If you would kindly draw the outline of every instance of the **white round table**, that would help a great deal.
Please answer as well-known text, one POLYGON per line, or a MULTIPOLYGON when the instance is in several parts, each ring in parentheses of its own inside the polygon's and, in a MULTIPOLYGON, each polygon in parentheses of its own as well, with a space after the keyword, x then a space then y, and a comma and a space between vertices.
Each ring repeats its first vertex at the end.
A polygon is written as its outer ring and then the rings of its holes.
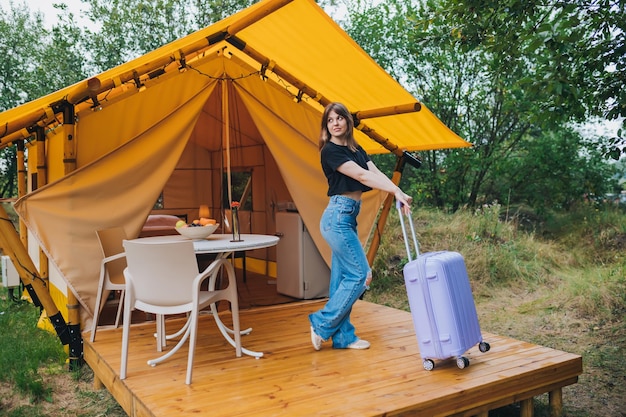
MULTIPOLYGON (((194 251, 199 254, 213 253, 218 255, 218 259, 227 256, 233 252, 252 250, 275 246, 279 241, 279 237, 274 235, 246 234, 241 234, 241 240, 237 241, 232 241, 232 234, 211 234, 208 238, 202 239, 193 239, 194 251)), ((157 236, 140 238, 142 242, 151 243, 151 242, 158 243, 176 241, 189 239, 181 235, 169 235, 165 236, 157 236)))

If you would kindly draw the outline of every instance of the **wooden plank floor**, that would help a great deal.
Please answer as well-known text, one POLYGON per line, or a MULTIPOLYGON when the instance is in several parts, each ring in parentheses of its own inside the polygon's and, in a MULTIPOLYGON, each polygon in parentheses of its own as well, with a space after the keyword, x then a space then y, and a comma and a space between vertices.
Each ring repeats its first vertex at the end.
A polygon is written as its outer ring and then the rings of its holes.
MULTIPOLYGON (((253 327, 253 331, 242 339, 245 347, 266 353, 260 360, 247 356, 236 358, 232 347, 221 337, 211 316, 201 316, 192 385, 185 385, 187 351, 185 347, 170 359, 154 367, 147 366, 146 361, 157 356, 153 337, 154 323, 149 322, 132 325, 127 380, 119 380, 121 329, 101 329, 93 345, 86 336, 84 346, 85 359, 97 377, 131 416, 372 416, 410 415, 414 416, 485 415, 488 410, 514 403, 547 392, 560 393, 560 387, 575 383, 582 372, 582 360, 580 356, 492 334, 483 334, 492 347, 488 353, 481 353, 476 346, 466 354, 472 364, 466 369, 458 369, 454 360, 436 363, 434 371, 425 371, 420 358, 410 313, 362 301, 356 302, 352 315, 359 336, 373 343, 369 351, 333 350, 327 342, 320 351, 314 351, 310 343, 308 315, 322 306, 324 301, 318 300, 247 309, 240 312, 242 328, 253 327)), ((168 321, 168 329, 174 329, 182 324, 181 318, 168 321)), ((230 313, 222 312, 225 323, 230 323, 230 313)))

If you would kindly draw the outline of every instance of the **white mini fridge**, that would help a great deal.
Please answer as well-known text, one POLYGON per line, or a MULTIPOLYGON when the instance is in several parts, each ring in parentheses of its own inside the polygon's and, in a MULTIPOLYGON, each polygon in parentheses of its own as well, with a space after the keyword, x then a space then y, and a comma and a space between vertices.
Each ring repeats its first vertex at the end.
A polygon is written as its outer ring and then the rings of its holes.
POLYGON ((276 212, 276 233, 281 237, 277 247, 277 292, 299 299, 310 299, 327 297, 328 293, 330 277, 330 271, 314 243, 298 212, 276 212))

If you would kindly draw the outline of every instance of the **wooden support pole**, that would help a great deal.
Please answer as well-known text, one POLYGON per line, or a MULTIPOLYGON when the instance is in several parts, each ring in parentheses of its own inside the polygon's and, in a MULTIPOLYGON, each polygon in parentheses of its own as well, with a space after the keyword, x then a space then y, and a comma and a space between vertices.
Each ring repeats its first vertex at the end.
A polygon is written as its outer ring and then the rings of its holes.
POLYGON ((24 285, 28 291, 34 304, 45 309, 48 316, 57 334, 61 340, 62 344, 69 344, 70 338, 67 326, 63 317, 51 298, 43 281, 39 276, 33 263, 21 241, 7 213, 2 205, 0 205, 0 245, 5 253, 10 257, 24 285))
POLYGON ((37 159, 36 174, 37 172, 36 180, 36 184, 32 184, 33 191, 47 183, 48 174, 46 158, 46 152, 45 129, 42 127, 36 130, 36 155, 37 159))
POLYGON ((523 400, 520 403, 520 417, 533 417, 534 415, 534 400, 531 396, 531 398, 523 400))
MULTIPOLYGON (((394 196, 388 193, 383 204, 383 208, 377 221, 375 226, 375 230, 367 253, 367 257, 369 265, 372 266, 379 247, 382 234, 385 228, 388 216, 394 201, 394 196)), ((394 171, 392 178, 392 182, 397 185, 399 184, 401 176, 401 172, 394 171)))
POLYGON ((560 387, 554 390, 549 392, 550 417, 562 417, 563 413, 562 389, 561 387, 560 387))
POLYGON ((63 132, 63 141, 64 151, 63 158, 65 174, 69 174, 76 169, 76 146, 74 138, 75 132, 75 119, 74 106, 68 102, 67 102, 62 105, 63 117, 64 122, 62 126, 63 132))

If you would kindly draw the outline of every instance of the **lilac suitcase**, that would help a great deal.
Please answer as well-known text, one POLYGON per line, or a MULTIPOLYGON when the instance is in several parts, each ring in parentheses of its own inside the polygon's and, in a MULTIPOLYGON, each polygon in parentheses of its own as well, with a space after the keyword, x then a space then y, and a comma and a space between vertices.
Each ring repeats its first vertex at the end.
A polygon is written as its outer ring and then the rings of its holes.
POLYGON ((469 360, 462 355, 478 343, 480 352, 487 352, 490 347, 488 343, 483 341, 471 288, 464 260, 461 254, 449 251, 431 252, 420 255, 412 219, 408 215, 413 242, 417 257, 412 261, 409 243, 403 215, 399 213, 409 261, 405 266, 403 271, 408 298, 419 348, 424 368, 429 371, 434 368, 434 359, 441 360, 456 358, 457 366, 462 369, 469 365, 469 360))

